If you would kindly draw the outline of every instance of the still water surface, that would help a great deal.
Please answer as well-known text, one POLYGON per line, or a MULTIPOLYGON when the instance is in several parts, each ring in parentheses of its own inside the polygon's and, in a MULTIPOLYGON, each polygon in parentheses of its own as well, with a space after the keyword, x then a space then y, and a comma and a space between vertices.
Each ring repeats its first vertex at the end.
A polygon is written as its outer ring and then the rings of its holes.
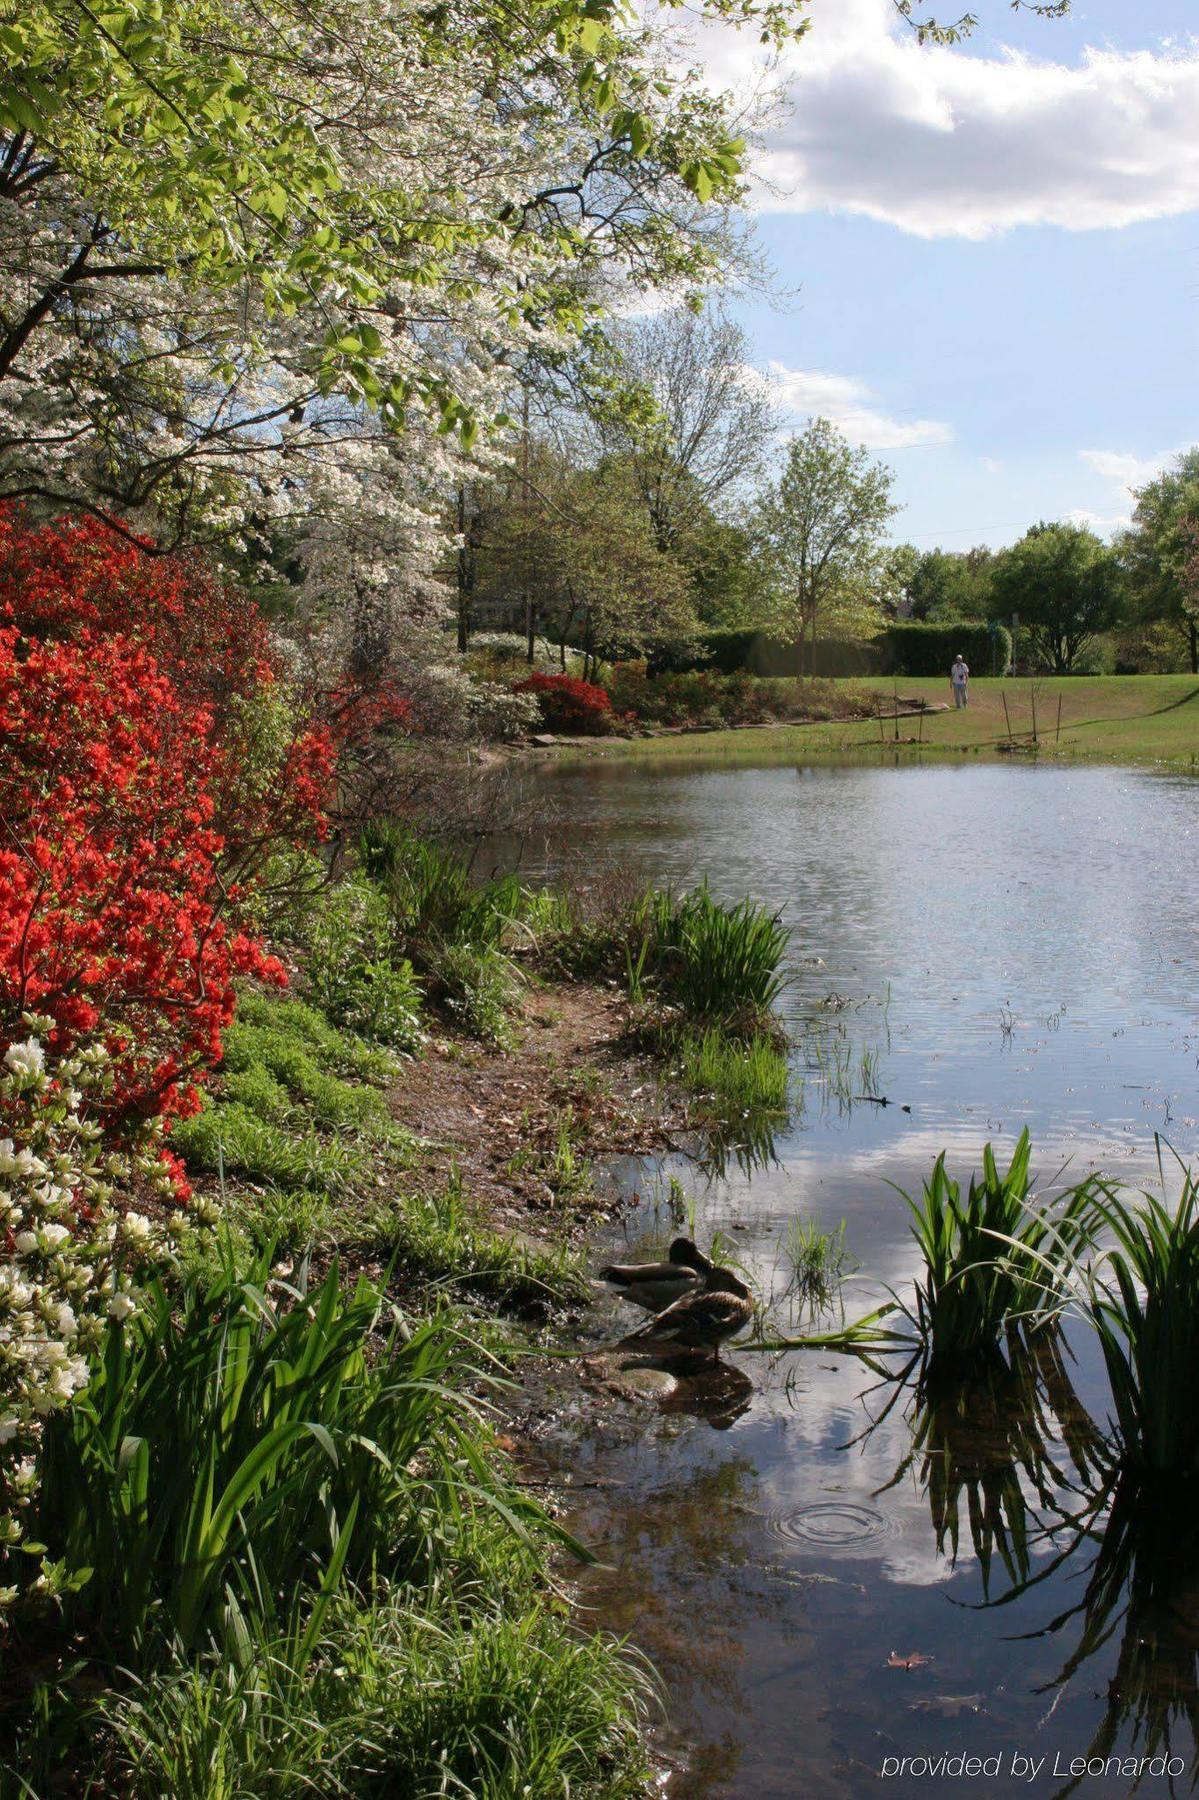
MULTIPOLYGON (((725 1373, 689 1381, 661 1415, 626 1409, 580 1421, 568 1447, 581 1505, 575 1523, 609 1564, 584 1584, 595 1621, 632 1634, 664 1672, 670 1695, 671 1792, 684 1800, 841 1800, 869 1793, 1068 1793, 1072 1756, 1173 1753, 1175 1777, 1105 1772, 1078 1785, 1088 1796, 1192 1790, 1199 1565, 1187 1531, 1130 1536, 1131 1562, 1087 1586, 1097 1547, 1061 1521, 1093 1504, 1096 1427, 1107 1422, 1103 1377, 1086 1341, 995 1391, 948 1395, 931 1404, 844 1354, 730 1352, 725 1373), (981 1774, 896 1773, 903 1758, 967 1753, 992 1759, 981 1774)), ((632 859, 655 881, 708 881, 725 898, 750 894, 782 913, 794 936, 784 1012, 795 1036, 794 1113, 768 1165, 711 1179, 675 1163, 697 1203, 700 1238, 725 1231, 760 1284, 779 1283, 779 1238, 796 1215, 845 1230, 860 1275, 845 1294, 851 1316, 909 1284, 916 1268, 899 1187, 916 1191, 940 1149, 964 1178, 989 1140, 1002 1156, 1027 1124, 1041 1176, 1101 1168, 1141 1184, 1156 1176, 1155 1130, 1186 1159, 1199 1152, 1199 939, 1195 928, 1199 787, 1189 780, 1107 769, 684 767, 611 762, 547 768, 543 791, 564 822, 556 847, 632 859), (846 1102, 846 1089, 893 1103, 846 1102)), ((671 1236, 663 1169, 628 1172, 642 1197, 617 1248, 646 1252, 671 1236)))

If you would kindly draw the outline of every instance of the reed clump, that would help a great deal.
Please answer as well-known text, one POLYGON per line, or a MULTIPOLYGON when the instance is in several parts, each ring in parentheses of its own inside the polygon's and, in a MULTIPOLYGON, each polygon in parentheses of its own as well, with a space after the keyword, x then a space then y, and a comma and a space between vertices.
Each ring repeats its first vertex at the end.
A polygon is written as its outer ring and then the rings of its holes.
POLYGON ((1133 1206, 1116 1189, 1105 1186, 1095 1200, 1095 1210, 1106 1244, 1094 1261, 1079 1271, 1077 1310, 1097 1335, 1109 1380, 1123 1464, 1147 1477, 1199 1475, 1199 1190, 1188 1171, 1175 1206, 1152 1194, 1140 1194, 1133 1206))
POLYGON ((924 1265, 911 1301, 901 1306, 915 1329, 929 1365, 967 1367, 992 1355, 1006 1335, 1029 1332, 1058 1318, 1070 1294, 1069 1279, 1095 1230, 1096 1184, 1086 1180, 1060 1197, 1052 1208, 1036 1202, 1030 1193, 1030 1142, 1027 1130, 1022 1132, 1007 1169, 1001 1173, 990 1144, 984 1148, 982 1178, 972 1175, 966 1192, 948 1173, 944 1153, 939 1157, 918 1201, 904 1193, 924 1265))

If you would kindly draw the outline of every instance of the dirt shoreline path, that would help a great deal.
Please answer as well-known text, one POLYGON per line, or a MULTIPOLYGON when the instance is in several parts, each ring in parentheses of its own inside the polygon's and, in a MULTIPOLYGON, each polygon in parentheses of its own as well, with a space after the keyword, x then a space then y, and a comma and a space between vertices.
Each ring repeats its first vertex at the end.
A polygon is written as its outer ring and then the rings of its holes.
POLYGON ((436 1190, 457 1174, 466 1199, 492 1229, 538 1236, 580 1236, 614 1204, 615 1188, 590 1166, 597 1159, 652 1153, 675 1147, 686 1126, 686 1100, 670 1091, 658 1064, 635 1048, 629 1006, 620 991, 584 984, 560 983, 526 990, 508 1047, 486 1047, 457 1035, 436 1035, 389 1093, 393 1117, 423 1140, 419 1176, 436 1190))

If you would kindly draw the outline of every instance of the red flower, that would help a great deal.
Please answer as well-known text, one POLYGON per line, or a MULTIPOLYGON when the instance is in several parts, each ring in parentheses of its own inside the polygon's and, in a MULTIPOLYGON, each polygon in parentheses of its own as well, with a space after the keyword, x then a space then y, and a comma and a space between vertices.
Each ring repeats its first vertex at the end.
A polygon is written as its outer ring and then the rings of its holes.
POLYGON ((535 694, 540 701, 544 720, 551 730, 589 735, 600 734, 607 730, 611 712, 611 700, 605 689, 572 676, 536 673, 514 685, 513 692, 535 694))

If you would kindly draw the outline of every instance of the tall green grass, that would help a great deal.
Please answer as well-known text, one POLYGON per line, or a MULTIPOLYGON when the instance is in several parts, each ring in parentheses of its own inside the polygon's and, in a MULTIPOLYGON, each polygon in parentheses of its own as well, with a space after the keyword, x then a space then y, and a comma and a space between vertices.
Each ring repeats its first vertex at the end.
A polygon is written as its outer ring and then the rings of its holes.
POLYGON ((762 1018, 770 1009, 784 986, 780 970, 790 936, 777 917, 747 898, 731 908, 716 901, 705 884, 683 896, 660 890, 649 895, 643 905, 640 920, 643 940, 648 946, 641 969, 667 998, 694 1016, 718 1018, 731 1023, 744 1016, 762 1018))
POLYGON ((428 1800, 453 1795, 485 1800, 632 1800, 648 1790, 641 1731, 656 1697, 652 1681, 638 1659, 606 1637, 577 1635, 551 1606, 535 1601, 515 1617, 477 1593, 465 1607, 444 1595, 419 1600, 386 1587, 371 1601, 339 1599, 307 1656, 297 1657, 295 1639, 244 1630, 224 1658, 177 1659, 104 1708, 116 1748, 112 1758, 133 1800, 230 1800, 231 1795, 280 1800, 307 1792, 324 1800, 428 1800))
POLYGON ((1030 1144, 1027 1129, 1020 1136, 1007 1170, 1001 1174, 989 1143, 984 1149, 982 1179, 972 1176, 966 1194, 947 1173, 944 1153, 939 1157, 918 1201, 904 1195, 912 1216, 912 1230, 924 1264, 911 1303, 902 1306, 914 1326, 930 1365, 965 1368, 993 1354, 1007 1332, 1025 1332, 1059 1315, 1068 1295, 1067 1280, 1094 1229, 1096 1188, 1090 1181, 1071 1189, 1051 1211, 1030 1198, 1030 1144))
POLYGON ((481 1515, 496 1513, 515 1537, 547 1524, 539 1509, 507 1487, 482 1452, 477 1407, 462 1395, 466 1383, 494 1384, 495 1372, 449 1319, 437 1315, 413 1329, 385 1311, 379 1292, 364 1282, 343 1294, 336 1264, 311 1295, 269 1285, 270 1265, 265 1257, 246 1276, 171 1295, 158 1285, 125 1330, 111 1329, 82 1401, 46 1425, 37 1531, 51 1558, 87 1576, 68 1606, 70 1627, 111 1654, 136 1661, 164 1634, 190 1653, 220 1624, 230 1594, 270 1622, 291 1606, 296 1592, 376 1569, 421 1582, 469 1562, 481 1515))
POLYGON ((1097 1334, 1110 1385, 1123 1463, 1148 1477, 1199 1475, 1199 1186, 1188 1172, 1175 1206, 1147 1193, 1131 1205, 1116 1190, 1105 1186, 1094 1200, 1105 1243, 1101 1253, 1079 1273, 1078 1309, 1097 1334))
POLYGON ((787 1106, 788 1076, 786 1056, 773 1038, 758 1034, 747 1041, 728 1035, 719 1028, 711 1027, 700 1032, 682 1032, 675 1041, 679 1072, 685 1085, 710 1103, 717 1120, 730 1122, 752 1112, 782 1113, 787 1106))

